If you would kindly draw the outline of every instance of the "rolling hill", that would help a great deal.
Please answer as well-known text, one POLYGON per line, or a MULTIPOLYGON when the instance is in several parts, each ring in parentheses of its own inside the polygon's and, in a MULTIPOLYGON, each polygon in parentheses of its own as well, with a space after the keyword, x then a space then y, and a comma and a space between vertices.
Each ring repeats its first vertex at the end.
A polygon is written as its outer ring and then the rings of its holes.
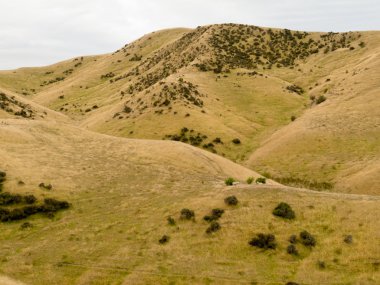
POLYGON ((97 56, 82 56, 45 67, 0 71, 0 218, 0 251, 0 282, 12 284, 127 284, 285 284, 291 281, 301 284, 377 284, 380 279, 379 239, 380 127, 379 74, 380 32, 314 33, 232 24, 221 24, 188 29, 180 28, 154 32, 111 53, 97 56), (275 235, 276 249, 251 247, 249 243, 259 233, 275 235), (287 202, 295 212, 295 219, 285 219, 271 214, 280 202, 287 202), (35 210, 27 219, 18 212, 20 204, 35 210), (246 182, 249 177, 257 178, 267 176, 266 185, 246 182), (180 212, 185 208, 194 211, 195 219, 186 220, 180 212), (57 211, 50 209, 63 201, 70 203, 68 209, 57 211), (240 201, 232 207, 224 199, 233 195, 240 201), (30 194, 36 199, 35 208, 25 205, 30 194), (303 238, 303 230, 311 234, 306 241, 317 240, 314 245, 307 244, 303 238), (238 181, 237 185, 225 186, 228 176, 238 181), (212 209, 222 212, 218 217, 211 215, 212 209), (299 252, 288 253, 290 244, 299 252), (218 220, 220 228, 207 219, 218 220), (205 231, 213 224, 211 232, 205 231))

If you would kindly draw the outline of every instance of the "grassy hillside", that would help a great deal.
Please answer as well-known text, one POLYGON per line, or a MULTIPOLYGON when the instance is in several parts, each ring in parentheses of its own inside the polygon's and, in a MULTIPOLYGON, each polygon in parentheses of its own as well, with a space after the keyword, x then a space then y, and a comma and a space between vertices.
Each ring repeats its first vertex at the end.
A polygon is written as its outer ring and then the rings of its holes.
POLYGON ((234 284, 284 284, 290 280, 304 284, 376 284, 379 279, 377 231, 379 224, 378 198, 368 196, 320 193, 289 188, 269 182, 268 186, 248 185, 243 182, 248 176, 259 177, 255 173, 216 155, 177 142, 122 139, 98 134, 58 123, 7 119, 0 127, 0 154, 4 159, 0 168, 7 173, 3 192, 33 194, 39 199, 50 197, 71 202, 70 208, 50 218, 38 214, 28 218, 29 227, 23 226, 25 220, 0 223, 1 253, 0 272, 29 284, 234 284), (309 248, 297 242, 298 256, 292 256, 286 252, 289 237, 304 230, 310 232, 316 239, 316 247, 309 248), (265 250, 249 246, 248 242, 258 233, 270 233, 275 235, 278 248, 265 250), (219 220, 222 229, 212 234, 204 233, 209 225, 203 219, 214 207, 226 210, 219 220), (293 221, 273 216, 272 211, 278 203, 283 201, 290 204, 297 216, 293 221), (180 212, 184 207, 195 211, 195 221, 180 220, 180 212), (229 176, 242 180, 242 184, 235 186, 224 186, 224 179, 229 176), (234 194, 240 202, 237 206, 227 206, 223 199, 234 194), (158 242, 164 234, 171 238, 165 245, 158 242), (51 191, 38 186, 41 182, 52 185, 51 191), (352 243, 343 242, 347 235, 352 235, 352 243), (175 225, 169 225, 167 219, 170 215, 175 221, 175 225))
POLYGON ((171 139, 183 141, 226 157, 290 184, 317 189, 354 193, 378 193, 376 174, 379 168, 378 103, 375 96, 380 88, 377 81, 380 37, 379 32, 313 33, 255 27, 243 25, 226 24, 200 27, 196 29, 172 29, 151 33, 111 54, 87 57, 80 57, 43 68, 29 68, 0 72, 0 86, 63 114, 67 116, 77 125, 99 132, 122 137, 153 139, 171 139), (181 136, 183 128, 193 131, 181 136), (233 143, 233 139, 240 139, 240 144, 233 143))

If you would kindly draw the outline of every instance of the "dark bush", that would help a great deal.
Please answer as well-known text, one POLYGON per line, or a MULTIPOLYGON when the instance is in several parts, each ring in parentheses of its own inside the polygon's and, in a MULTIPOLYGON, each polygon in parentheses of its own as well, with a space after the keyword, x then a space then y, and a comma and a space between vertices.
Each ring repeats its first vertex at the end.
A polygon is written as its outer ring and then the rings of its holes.
POLYGON ((216 221, 217 220, 223 215, 224 211, 225 210, 217 208, 212 210, 211 215, 205 215, 203 219, 208 222, 216 221))
POLYGON ((257 236, 252 239, 249 243, 249 245, 265 249, 275 249, 277 245, 275 241, 275 236, 272 234, 268 234, 258 233, 257 236))
POLYGON ((235 181, 234 178, 230 177, 225 180, 225 184, 228 186, 232 186, 235 181))
POLYGON ((235 138, 231 141, 235 144, 241 144, 241 142, 239 138, 235 138))
POLYGON ((52 211, 57 211, 63 209, 68 209, 69 207, 69 203, 66 201, 61 201, 51 198, 45 198, 44 200, 45 206, 48 206, 53 208, 54 210, 52 211))
POLYGON ((23 223, 20 227, 22 229, 32 228, 33 226, 31 223, 27 222, 23 223))
POLYGON ((30 204, 34 204, 37 200, 35 196, 33 195, 27 195, 23 197, 25 202, 25 203, 30 204))
POLYGON ((287 253, 293 255, 297 255, 299 254, 297 249, 295 245, 292 244, 288 246, 287 249, 287 253))
POLYGON ((177 224, 176 223, 174 219, 174 217, 173 219, 170 215, 167 219, 169 225, 173 226, 177 224))
POLYGON ((24 213, 23 209, 16 209, 18 208, 11 210, 8 215, 7 220, 7 221, 11 221, 20 220, 25 218, 28 216, 24 213))
POLYGON ((230 206, 236 206, 238 203, 238 198, 237 200, 236 196, 228 196, 230 197, 226 197, 224 200, 225 204, 226 204, 230 206))
POLYGON ((344 239, 344 242, 348 244, 352 244, 353 240, 353 236, 351 235, 346 235, 344 239))
POLYGON ((260 177, 256 179, 256 183, 259 184, 266 184, 266 178, 264 177, 260 177))
POLYGON ((289 241, 291 244, 295 244, 297 241, 297 236, 296 235, 292 235, 289 237, 289 241))
POLYGON ((326 267, 326 265, 324 261, 322 261, 318 260, 317 264, 320 269, 325 269, 326 267))
POLYGON ((51 190, 52 189, 52 185, 50 184, 40 183, 39 186, 41 188, 43 188, 47 190, 51 190))
POLYGON ((252 184, 254 180, 254 178, 252 177, 248 177, 246 181, 248 185, 249 184, 252 184))
POLYGON ((300 240, 303 245, 310 247, 314 247, 316 245, 316 241, 315 237, 310 234, 310 233, 306 231, 302 231, 300 234, 300 240))
POLYGON ((291 121, 295 121, 296 117, 297 116, 292 115, 291 117, 291 121))
POLYGON ((320 104, 325 101, 326 101, 326 97, 322 95, 321 95, 317 98, 316 103, 316 104, 320 104))
POLYGON ((212 222, 211 222, 210 226, 206 229, 206 233, 208 234, 212 234, 211 233, 219 231, 221 228, 220 224, 218 222, 214 221, 212 222))
POLYGON ((180 220, 181 219, 190 220, 195 218, 195 214, 194 211, 193 211, 189 209, 185 208, 181 210, 180 220))
POLYGON ((300 285, 300 284, 295 282, 289 281, 291 282, 287 282, 286 285, 300 285))
POLYGON ((162 244, 164 244, 168 242, 169 242, 170 238, 169 236, 165 235, 164 235, 159 239, 159 243, 162 244))
POLYGON ((0 205, 9 205, 21 203, 22 199, 22 196, 18 194, 13 194, 6 192, 4 193, 0 193, 0 205))
POLYGON ((277 207, 272 211, 273 215, 287 219, 293 219, 295 218, 295 214, 291 207, 287 203, 281 202, 281 203, 277 205, 277 207))

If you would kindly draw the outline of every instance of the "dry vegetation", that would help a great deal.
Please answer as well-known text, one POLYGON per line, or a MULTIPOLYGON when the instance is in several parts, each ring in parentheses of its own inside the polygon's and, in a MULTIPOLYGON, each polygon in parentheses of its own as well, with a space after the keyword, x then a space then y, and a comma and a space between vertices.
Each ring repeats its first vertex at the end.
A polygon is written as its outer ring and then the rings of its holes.
MULTIPOLYGON (((282 284, 290 282, 301 284, 378 284, 380 277, 379 221, 380 121, 378 93, 380 86, 376 76, 379 72, 380 36, 379 32, 311 33, 228 24, 185 29, 165 30, 149 34, 111 54, 77 58, 46 67, 0 72, 0 232, 0 273, 29 284, 282 284), (286 187, 276 182, 293 186, 298 188, 286 187)), ((15 284, 19 282, 0 275, 0 283, 15 284)))

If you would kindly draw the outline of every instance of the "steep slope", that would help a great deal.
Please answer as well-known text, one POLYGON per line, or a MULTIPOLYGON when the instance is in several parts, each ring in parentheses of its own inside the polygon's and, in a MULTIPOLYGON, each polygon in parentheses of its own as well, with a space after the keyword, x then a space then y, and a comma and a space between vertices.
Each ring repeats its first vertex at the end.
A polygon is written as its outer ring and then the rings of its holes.
POLYGON ((20 93, 26 92, 30 99, 67 115, 79 126, 110 135, 134 138, 179 140, 203 148, 270 175, 284 182, 322 190, 362 193, 377 193, 375 175, 379 158, 378 145, 376 104, 378 64, 377 63, 380 32, 313 33, 230 24, 199 27, 195 29, 177 29, 161 31, 147 35, 111 54, 100 56, 79 58, 41 69, 25 69, 0 73, 0 85, 20 93), (333 132, 340 130, 339 137, 325 134, 324 126, 333 132), (324 149, 328 150, 318 162, 318 156, 324 149), (313 135, 306 135, 310 128, 314 128, 313 135), (54 82, 58 75, 66 78, 54 82), (347 116, 347 109, 356 116, 347 116), (317 132, 315 125, 322 126, 317 132), (291 137, 297 131, 298 136, 291 137), (366 119, 367 114, 373 118, 366 119))
POLYGON ((338 195, 293 189, 275 185, 261 186, 252 185, 224 186, 223 179, 228 176, 244 179, 248 176, 258 176, 251 171, 218 156, 178 142, 122 139, 94 133, 65 124, 46 121, 6 119, 0 126, 0 141, 1 169, 7 173, 3 191, 34 195, 38 198, 53 197, 69 201, 72 207, 50 219, 41 215, 30 216, 26 227, 23 221, 0 223, 1 273, 30 284, 138 284, 195 283, 199 284, 264 283, 283 284, 291 280, 302 284, 331 283, 357 283, 376 284, 379 279, 378 260, 379 244, 373 241, 379 227, 379 198, 367 196, 338 195), (286 253, 289 236, 307 230, 315 236, 318 244, 312 249, 297 243, 299 255, 294 257, 286 253), (261 250, 249 246, 248 241, 259 232, 276 234, 277 250, 261 250), (214 208, 221 208, 226 211, 219 221, 222 228, 216 233, 206 234, 207 222, 201 219, 214 208), (288 221, 271 215, 273 208, 281 201, 287 201, 296 212, 296 220, 288 221), (185 207, 195 211, 195 221, 179 220, 180 211, 185 207), (241 203, 233 207, 224 204, 224 198, 235 194, 241 203), (157 241, 165 234, 170 236, 169 243, 162 245, 157 241), (51 191, 37 186, 41 182, 53 184, 51 191), (167 225, 168 215, 175 220, 176 226, 167 225), (343 241, 347 235, 352 235, 353 243, 349 244, 343 241))

